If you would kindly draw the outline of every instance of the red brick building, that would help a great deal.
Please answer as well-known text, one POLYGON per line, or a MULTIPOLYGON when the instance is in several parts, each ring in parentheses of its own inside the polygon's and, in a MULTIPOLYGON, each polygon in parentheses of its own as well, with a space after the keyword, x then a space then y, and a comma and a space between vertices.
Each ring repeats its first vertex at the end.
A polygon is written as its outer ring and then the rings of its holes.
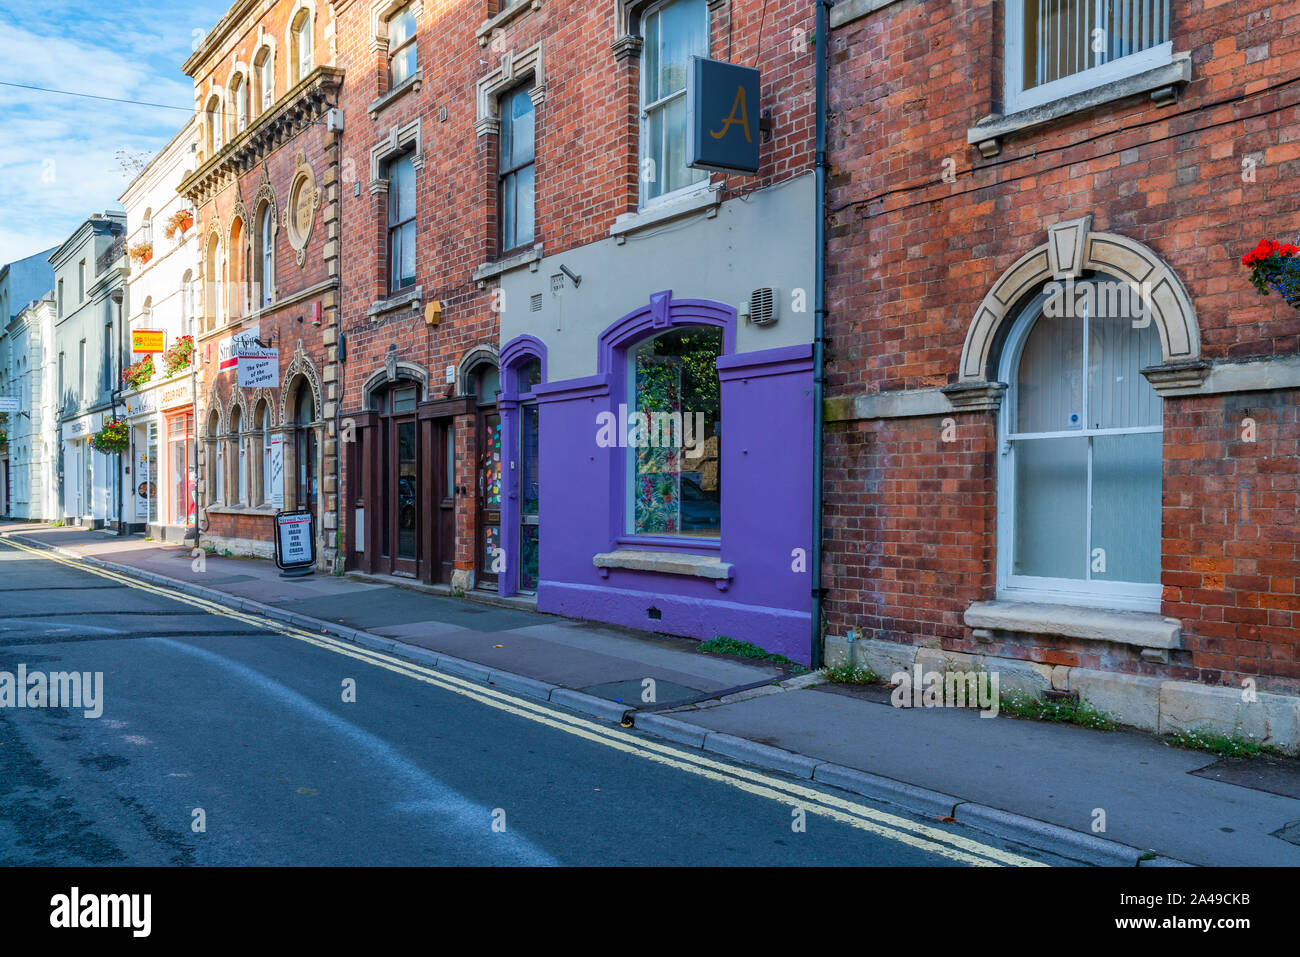
POLYGON ((858 654, 888 665, 913 653, 1018 670, 1029 687, 1083 691, 1142 726, 1214 719, 1296 745, 1296 699, 1262 694, 1268 708, 1251 710, 1241 688, 1300 693, 1297 496, 1300 315, 1278 295, 1259 296, 1239 260, 1263 237, 1293 242, 1300 227, 1293 187, 1300 169, 1300 9, 1272 0, 1041 4, 987 0, 843 0, 831 9, 829 253, 824 619, 828 640, 865 639, 858 654), (1198 700, 1191 683, 1229 688, 1198 700))
POLYGON ((346 128, 342 166, 343 508, 347 567, 505 595, 536 594, 539 608, 707 638, 732 625, 757 628, 739 636, 807 656, 810 632, 808 576, 790 571, 792 549, 811 545, 811 366, 813 51, 811 6, 787 0, 468 1, 462 3, 335 1, 346 128), (607 363, 623 361, 623 344, 601 353, 602 331, 641 310, 667 327, 699 321, 726 330, 729 361, 720 392, 741 406, 741 367, 753 373, 753 409, 798 379, 799 406, 776 402, 798 436, 756 419, 749 439, 736 412, 732 440, 714 440, 695 521, 715 525, 718 508, 738 515, 687 540, 660 537, 651 556, 624 540, 609 470, 623 466, 623 456, 596 446, 596 407, 620 399, 607 363), (763 82, 750 133, 761 144, 758 176, 711 174, 649 150, 642 113, 684 132, 684 78, 691 54, 760 68, 763 82), (777 543, 760 559, 755 546, 765 532, 739 513, 761 514, 740 499, 783 486, 771 469, 798 474, 777 543), (776 287, 787 304, 779 321, 738 322, 738 310, 759 287, 776 287), (673 75, 660 96, 644 99, 648 56, 673 75), (745 466, 728 471, 723 496, 716 480, 718 457, 745 466), (770 565, 782 580, 764 580, 770 565))
POLYGON ((195 168, 179 188, 193 205, 201 249, 201 293, 199 297, 198 476, 201 542, 219 550, 270 557, 274 552, 273 515, 277 509, 309 509, 316 518, 318 567, 332 569, 337 553, 337 478, 335 453, 339 263, 338 184, 340 153, 337 107, 343 75, 338 66, 329 7, 315 0, 238 0, 205 37, 183 68, 195 82, 195 101, 202 132, 195 168), (278 352, 278 378, 261 386, 238 384, 238 355, 262 347, 278 352))

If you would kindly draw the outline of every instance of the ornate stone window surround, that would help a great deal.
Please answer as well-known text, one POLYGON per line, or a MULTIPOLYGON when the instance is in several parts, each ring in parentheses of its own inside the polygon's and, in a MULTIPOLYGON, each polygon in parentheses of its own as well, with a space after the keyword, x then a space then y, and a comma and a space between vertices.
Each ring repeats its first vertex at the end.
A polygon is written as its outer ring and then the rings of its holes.
POLYGON ((532 85, 528 92, 535 106, 539 108, 545 99, 546 88, 543 52, 543 46, 540 42, 519 53, 509 50, 502 54, 500 65, 478 81, 476 94, 477 114, 474 133, 478 136, 500 133, 499 99, 502 94, 516 87, 524 77, 532 76, 532 85))

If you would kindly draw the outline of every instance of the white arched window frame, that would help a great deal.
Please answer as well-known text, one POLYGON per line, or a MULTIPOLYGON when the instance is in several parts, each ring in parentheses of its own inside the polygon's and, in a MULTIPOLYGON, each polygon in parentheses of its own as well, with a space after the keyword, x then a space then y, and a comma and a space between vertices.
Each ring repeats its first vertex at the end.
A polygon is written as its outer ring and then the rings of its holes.
POLYGON ((293 21, 292 30, 292 48, 291 53, 296 73, 294 82, 300 82, 311 72, 313 64, 313 55, 312 16, 310 10, 303 8, 298 11, 293 21))
POLYGON ((247 453, 247 429, 241 409, 236 409, 231 415, 231 435, 234 455, 232 465, 235 471, 235 482, 236 504, 248 505, 248 473, 249 461, 247 453))
POLYGON ((261 410, 261 419, 258 424, 261 431, 262 489, 261 505, 269 505, 273 502, 272 479, 272 446, 271 419, 269 403, 263 403, 261 410))
MULTIPOLYGON (((999 415, 997 588, 999 599, 1150 612, 1160 611, 1162 449, 1161 400, 1139 369, 1161 362, 1160 338, 1150 319, 1096 317, 1086 314, 1052 319, 1043 312, 1049 296, 1046 288, 1026 305, 1009 332, 1001 354, 998 379, 1009 384, 999 415), (1043 337, 1030 341, 1040 322, 1061 324, 1043 329, 1043 337)), ((1100 274, 1088 281, 1120 282, 1100 274)))
POLYGON ((274 57, 270 46, 263 46, 254 57, 253 64, 253 71, 256 87, 253 98, 253 107, 258 116, 274 103, 274 57))
POLYGON ((275 238, 273 213, 269 202, 263 204, 259 213, 258 233, 259 265, 258 280, 260 288, 258 295, 258 307, 269 305, 273 303, 275 238))
POLYGON ((247 127, 249 116, 249 85, 246 76, 242 72, 236 74, 230 83, 229 98, 231 104, 230 131, 229 139, 232 139, 247 127))

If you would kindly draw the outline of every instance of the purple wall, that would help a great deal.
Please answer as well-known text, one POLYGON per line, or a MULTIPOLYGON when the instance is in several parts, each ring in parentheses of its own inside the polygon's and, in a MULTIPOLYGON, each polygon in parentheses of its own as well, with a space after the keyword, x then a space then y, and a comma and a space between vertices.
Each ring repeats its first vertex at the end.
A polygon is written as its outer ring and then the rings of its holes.
POLYGON ((659 293, 650 304, 614 323, 599 339, 600 374, 583 379, 548 383, 535 389, 540 409, 540 578, 537 607, 543 611, 703 639, 724 635, 809 663, 811 576, 792 569, 793 550, 811 548, 812 414, 812 348, 808 345, 734 354, 735 313, 728 305, 702 300, 671 300, 671 293, 659 293), (616 411, 623 398, 623 349, 671 325, 716 324, 724 329, 724 354, 718 361, 721 390, 721 545, 656 539, 653 544, 637 544, 622 533, 624 449, 596 446, 597 414, 616 411), (722 588, 710 580, 678 575, 593 567, 592 556, 619 548, 671 550, 710 555, 734 565, 733 578, 722 588), (649 617, 653 607, 662 617, 649 617))

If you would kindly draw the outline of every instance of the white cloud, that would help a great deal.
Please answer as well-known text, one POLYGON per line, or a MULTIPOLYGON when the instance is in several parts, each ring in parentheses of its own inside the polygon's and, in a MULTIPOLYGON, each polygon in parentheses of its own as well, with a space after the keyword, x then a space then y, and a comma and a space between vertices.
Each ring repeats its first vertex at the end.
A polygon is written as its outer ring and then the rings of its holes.
POLYGON ((207 29, 224 13, 227 3, 208 0, 183 4, 113 4, 111 16, 103 15, 107 5, 90 1, 45 3, 11 0, 0 17, 0 81, 179 107, 175 110, 0 86, 0 264, 61 243, 87 216, 113 206, 135 173, 123 168, 117 151, 147 156, 164 146, 186 121, 193 102, 192 83, 179 67, 190 51, 192 29, 207 29))

